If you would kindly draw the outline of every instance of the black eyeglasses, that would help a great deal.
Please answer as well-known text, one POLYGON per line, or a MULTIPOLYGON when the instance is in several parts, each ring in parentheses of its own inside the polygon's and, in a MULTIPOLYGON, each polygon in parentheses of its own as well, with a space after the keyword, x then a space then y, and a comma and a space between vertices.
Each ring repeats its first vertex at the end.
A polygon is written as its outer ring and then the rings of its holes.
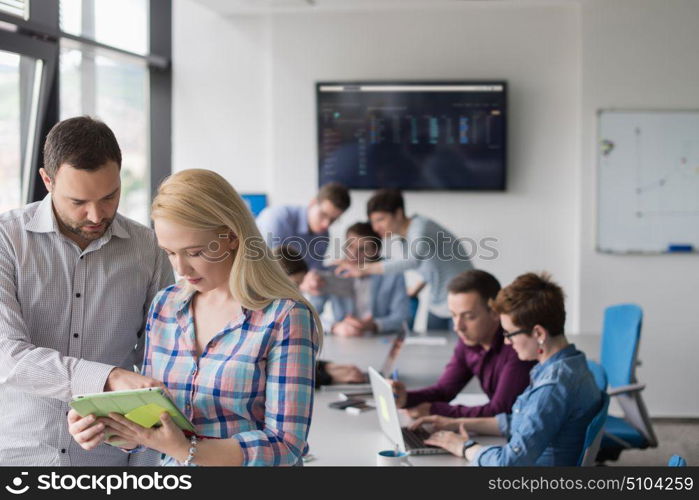
POLYGON ((503 337, 506 339, 510 339, 510 338, 519 334, 528 334, 532 333, 532 330, 522 329, 509 333, 507 332, 503 332, 503 337))

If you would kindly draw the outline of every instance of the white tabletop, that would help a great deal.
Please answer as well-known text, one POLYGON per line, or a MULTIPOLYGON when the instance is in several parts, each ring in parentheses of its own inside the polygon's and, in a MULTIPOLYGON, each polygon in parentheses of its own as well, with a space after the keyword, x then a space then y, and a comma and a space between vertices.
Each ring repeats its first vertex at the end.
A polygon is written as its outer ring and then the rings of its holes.
MULTIPOLYGON (((309 437, 309 452, 313 457, 305 466, 331 466, 336 465, 375 466, 377 451, 392 449, 393 445, 380 429, 376 410, 370 410, 355 416, 342 410, 329 408, 328 404, 338 400, 338 391, 320 389, 316 393, 313 417, 309 437)), ((418 388, 434 383, 442 372, 452 353, 456 339, 455 334, 447 332, 432 332, 429 337, 442 337, 447 341, 441 345, 419 345, 405 343, 396 364, 401 379, 405 382, 408 388, 418 388)), ((320 358, 329 361, 355 364, 365 371, 368 366, 380 368, 394 336, 386 336, 363 338, 344 338, 327 336, 320 358)), ((410 456, 411 464, 418 466, 463 466, 468 464, 464 459, 452 455, 410 456)), ((481 436, 477 440, 484 444, 502 444, 505 439, 481 436)), ((480 390, 477 384, 469 384, 465 391, 475 392, 480 390)), ((410 419, 400 412, 405 425, 410 419)))

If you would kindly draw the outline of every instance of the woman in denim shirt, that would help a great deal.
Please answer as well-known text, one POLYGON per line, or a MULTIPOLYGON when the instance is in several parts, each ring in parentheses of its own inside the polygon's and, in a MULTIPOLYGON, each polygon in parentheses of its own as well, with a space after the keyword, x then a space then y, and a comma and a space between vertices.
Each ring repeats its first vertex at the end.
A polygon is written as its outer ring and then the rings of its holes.
POLYGON ((552 282, 549 275, 529 273, 518 277, 513 283, 500 291, 492 306, 499 314, 507 342, 511 343, 521 360, 536 360, 540 363, 530 371, 530 385, 517 399, 510 414, 503 413, 487 418, 468 418, 454 419, 438 416, 423 417, 413 424, 414 429, 427 422, 440 431, 434 433, 426 443, 444 448, 455 455, 464 457, 474 465, 491 466, 575 466, 582 452, 587 427, 602 405, 601 393, 587 367, 585 355, 568 342, 563 333, 565 318, 564 295, 560 287, 552 282), (508 441, 504 446, 482 446, 470 437, 469 432, 507 437, 508 441))

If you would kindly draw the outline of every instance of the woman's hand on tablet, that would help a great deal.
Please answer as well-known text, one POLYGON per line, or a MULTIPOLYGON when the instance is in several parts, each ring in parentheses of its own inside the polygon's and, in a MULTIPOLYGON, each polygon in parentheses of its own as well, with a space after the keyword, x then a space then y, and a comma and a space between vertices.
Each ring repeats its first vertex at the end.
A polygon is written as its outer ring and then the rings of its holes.
POLYGON ((114 435, 111 439, 118 441, 124 441, 141 445, 171 456, 181 462, 186 459, 190 444, 183 432, 174 422, 167 412, 163 412, 160 416, 161 426, 148 428, 142 426, 116 413, 110 413, 109 418, 100 418, 114 435))

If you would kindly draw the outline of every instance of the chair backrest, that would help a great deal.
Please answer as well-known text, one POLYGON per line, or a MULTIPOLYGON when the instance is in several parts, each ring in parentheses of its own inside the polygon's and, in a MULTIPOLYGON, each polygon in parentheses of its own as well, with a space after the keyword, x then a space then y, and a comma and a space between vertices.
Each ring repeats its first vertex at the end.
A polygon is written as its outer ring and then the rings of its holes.
POLYGON ((594 465, 595 459, 599 450, 602 437, 604 424, 606 420, 610 399, 607 393, 603 391, 601 392, 602 400, 601 408, 589 424, 586 431, 584 444, 582 452, 579 458, 578 465, 583 466, 590 466, 594 465))
POLYGON ((252 213, 254 217, 257 217, 263 209, 267 207, 267 194, 241 194, 241 197, 248 207, 252 213))
POLYGON ((603 366, 596 362, 591 360, 587 360, 588 368, 593 376, 597 386, 601 391, 606 392, 608 383, 606 372, 603 366))
POLYGON ((635 369, 643 315, 641 307, 634 304, 620 304, 605 308, 604 321, 600 350, 600 361, 606 372, 611 388, 635 383, 635 369))
POLYGON ((687 464, 686 460, 682 457, 678 455, 673 455, 670 459, 668 463, 668 466, 675 467, 683 467, 687 466, 687 464))

